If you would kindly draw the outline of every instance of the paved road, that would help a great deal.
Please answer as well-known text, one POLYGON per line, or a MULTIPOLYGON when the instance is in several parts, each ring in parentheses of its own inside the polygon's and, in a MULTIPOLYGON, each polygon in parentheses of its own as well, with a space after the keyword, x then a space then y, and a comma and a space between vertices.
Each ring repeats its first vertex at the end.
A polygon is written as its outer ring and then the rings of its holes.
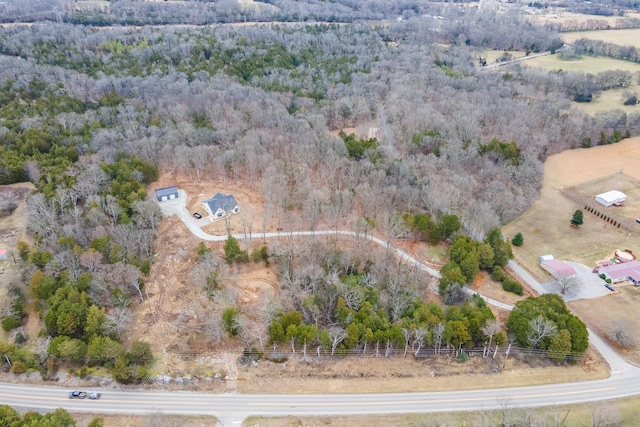
POLYGON ((104 392, 100 400, 73 400, 66 397, 68 389, 57 387, 33 387, 11 384, 0 384, 0 398, 3 404, 25 408, 53 409, 60 407, 77 412, 133 414, 161 413, 166 414, 196 414, 216 416, 222 425, 236 425, 249 415, 277 416, 288 415, 328 415, 422 413, 462 411, 478 411, 511 407, 538 407, 600 401, 631 396, 640 393, 637 384, 640 379, 640 370, 632 368, 615 374, 607 379, 594 381, 501 389, 490 389, 469 391, 379 394, 268 395, 214 394, 179 392, 158 392, 112 391, 104 392))
MULTIPOLYGON (((222 425, 239 425, 248 415, 278 416, 283 415, 332 415, 422 413, 489 410, 507 407, 536 407, 601 401, 639 395, 640 369, 630 365, 623 360, 601 339, 590 331, 590 342, 611 365, 611 376, 604 380, 501 389, 487 389, 468 391, 378 394, 269 395, 211 394, 180 392, 124 391, 105 391, 101 400, 73 400, 66 397, 69 389, 58 387, 36 387, 13 384, 0 384, 0 403, 22 408, 37 409, 54 409, 60 407, 79 412, 131 414, 163 413, 168 414, 196 414, 216 416, 222 425)), ((204 233, 183 206, 175 202, 173 207, 162 207, 167 215, 173 209, 195 235, 206 240, 223 241, 225 236, 212 236, 204 233)), ((404 252, 391 247, 403 259, 439 278, 438 272, 425 266, 404 252)), ((298 236, 333 234, 356 236, 352 231, 323 231, 319 232, 294 232, 286 234, 298 236)), ((510 267, 519 274, 535 289, 539 289, 539 283, 514 263, 510 267)), ((284 236, 284 232, 255 235, 255 238, 284 236)), ((375 237, 359 235, 386 247, 387 243, 375 237)), ((487 300, 493 303, 511 307, 497 301, 487 300)))

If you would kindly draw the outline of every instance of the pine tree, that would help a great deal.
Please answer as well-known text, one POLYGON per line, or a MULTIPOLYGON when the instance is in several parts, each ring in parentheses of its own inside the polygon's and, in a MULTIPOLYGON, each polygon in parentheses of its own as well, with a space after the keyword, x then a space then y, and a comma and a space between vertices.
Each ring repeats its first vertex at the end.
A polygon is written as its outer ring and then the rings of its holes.
POLYGON ((574 213, 572 218, 570 222, 572 226, 579 226, 583 224, 583 211, 581 210, 576 210, 574 213))

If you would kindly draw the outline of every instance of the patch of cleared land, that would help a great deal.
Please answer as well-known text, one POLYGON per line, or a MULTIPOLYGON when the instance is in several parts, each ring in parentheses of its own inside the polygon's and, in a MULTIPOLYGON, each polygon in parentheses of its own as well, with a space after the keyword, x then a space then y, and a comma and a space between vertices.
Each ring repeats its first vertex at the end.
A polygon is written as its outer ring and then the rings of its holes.
MULTIPOLYGON (((572 228, 569 223, 574 211, 584 207, 563 196, 561 190, 573 187, 591 201, 595 195, 607 189, 617 189, 628 193, 628 200, 624 207, 602 208, 606 212, 612 212, 624 218, 640 217, 640 138, 636 137, 611 145, 566 151, 549 157, 545 164, 545 177, 540 197, 524 215, 503 228, 503 234, 509 238, 521 231, 524 237, 524 246, 513 248, 515 260, 529 271, 541 282, 552 281, 551 276, 539 267, 538 256, 550 253, 558 259, 580 262, 588 266, 595 266, 595 261, 610 253, 616 248, 629 249, 640 255, 640 223, 636 230, 628 231, 615 227, 585 211, 583 225, 578 228, 572 228)), ((621 292, 601 298, 579 301, 570 305, 578 316, 587 320, 587 324, 598 331, 610 323, 621 311, 619 305, 634 301, 640 303, 640 289, 629 286, 621 292)), ((637 316, 631 316, 639 308, 635 302, 626 309, 634 323, 632 327, 637 330, 640 323, 637 316)), ((635 351, 623 355, 631 362, 639 363, 640 359, 635 351)))
POLYGON ((598 16, 569 12, 565 8, 551 7, 539 15, 531 15, 527 17, 532 21, 542 25, 547 24, 551 24, 564 23, 569 24, 573 23, 598 22, 614 27, 620 23, 633 18, 640 18, 640 14, 636 13, 625 13, 624 17, 616 16, 598 16))
POLYGON ((563 60, 559 58, 558 54, 554 54, 533 58, 522 63, 523 65, 540 68, 551 71, 560 70, 596 74, 604 71, 615 70, 619 70, 632 72, 636 72, 640 71, 640 65, 632 62, 608 58, 583 56, 582 58, 573 60, 563 60))
POLYGON ((600 40, 607 43, 611 43, 619 45, 631 45, 640 48, 640 29, 618 29, 614 30, 585 31, 561 33, 561 38, 567 43, 571 44, 577 40, 585 38, 595 40, 600 40))
MULTIPOLYGON (((497 59, 501 58, 504 55, 505 51, 489 49, 482 49, 476 56, 477 58, 481 57, 486 59, 486 64, 488 65, 495 64, 497 59)), ((505 53, 511 54, 512 59, 523 57, 525 56, 525 51, 509 51, 505 53)), ((475 64, 479 66, 478 62, 475 64)))

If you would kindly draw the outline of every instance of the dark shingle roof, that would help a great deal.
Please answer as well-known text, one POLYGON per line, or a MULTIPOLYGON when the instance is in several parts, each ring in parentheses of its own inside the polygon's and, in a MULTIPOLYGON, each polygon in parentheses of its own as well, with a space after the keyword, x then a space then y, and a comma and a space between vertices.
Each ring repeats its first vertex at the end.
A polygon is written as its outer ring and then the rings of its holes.
POLYGON ((238 205, 233 195, 226 195, 222 193, 217 193, 214 197, 210 199, 203 202, 209 205, 211 212, 214 213, 219 209, 226 211, 231 210, 238 205))
POLYGON ((178 192, 177 188, 174 186, 170 187, 162 188, 155 190, 155 192, 157 197, 159 198, 165 196, 167 196, 173 194, 177 194, 178 192))

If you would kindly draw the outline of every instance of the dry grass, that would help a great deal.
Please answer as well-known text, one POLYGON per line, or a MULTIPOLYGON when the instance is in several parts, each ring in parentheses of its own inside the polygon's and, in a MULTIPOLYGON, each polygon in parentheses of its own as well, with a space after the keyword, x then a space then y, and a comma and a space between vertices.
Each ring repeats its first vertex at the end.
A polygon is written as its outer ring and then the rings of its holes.
POLYGON ((619 29, 617 30, 583 31, 577 32, 562 33, 561 36, 564 42, 571 44, 577 40, 582 39, 600 40, 607 43, 611 43, 619 45, 631 45, 637 48, 640 48, 640 29, 619 29))
POLYGON ((604 378, 608 376, 608 365, 589 350, 580 366, 556 366, 546 361, 534 361, 533 366, 512 358, 508 359, 504 370, 497 360, 476 356, 463 363, 458 363, 454 357, 445 357, 416 360, 411 356, 391 358, 353 357, 342 359, 317 360, 313 355, 304 360, 294 358, 283 364, 261 361, 255 366, 238 366, 238 391, 244 393, 384 393, 433 391, 464 390, 546 384, 604 378))
POLYGON ((545 422, 544 425, 555 425, 578 426, 596 425, 593 421, 593 412, 599 413, 606 419, 606 414, 625 414, 620 425, 629 426, 635 426, 640 425, 640 398, 630 398, 602 403, 539 408, 534 410, 521 410, 509 409, 471 413, 423 414, 412 414, 379 416, 371 415, 364 416, 312 417, 288 417, 270 418, 252 417, 244 422, 245 426, 295 427, 300 426, 319 426, 336 427, 340 426, 361 427, 414 426, 446 426, 487 425, 488 420, 492 421, 491 425, 500 425, 503 421, 503 414, 508 414, 512 420, 522 420, 529 414, 528 425, 534 425, 534 422, 545 422), (559 419, 564 419, 564 423, 560 423, 559 419))
POLYGON ((112 427, 156 427, 160 426, 165 427, 196 427, 213 426, 217 425, 217 418, 209 416, 183 416, 163 414, 159 413, 145 416, 139 415, 98 414, 73 413, 73 417, 76 422, 77 427, 86 427, 94 418, 103 418, 105 426, 112 427))
POLYGON ((639 18, 640 14, 636 13, 626 13, 624 17, 616 16, 598 16, 569 12, 564 8, 552 7, 547 9, 545 15, 534 15, 527 17, 532 21, 541 25, 548 24, 554 24, 561 23, 594 21, 606 23, 611 26, 616 26, 619 22, 623 22, 630 19, 639 18))
POLYGON ((628 88, 620 89, 611 89, 597 94, 591 102, 585 103, 571 103, 577 108, 584 112, 592 115, 601 112, 612 111, 610 110, 619 109, 623 111, 627 114, 634 112, 640 112, 640 105, 624 105, 625 97, 623 96, 624 92, 629 90, 638 93, 640 92, 640 85, 636 84, 632 84, 628 88))
MULTIPOLYGON (((508 237, 522 231, 525 241, 523 246, 514 248, 514 259, 541 281, 552 280, 550 276, 539 267, 538 256, 544 254, 552 254, 558 259, 580 262, 589 266, 595 266, 595 261, 618 248, 629 248, 635 253, 640 253, 640 229, 629 232, 616 228, 586 212, 583 226, 571 228, 569 222, 574 211, 583 207, 564 197, 561 193, 562 188, 574 186, 589 199, 600 192, 612 189, 618 189, 628 193, 628 201, 623 208, 609 207, 618 215, 629 218, 640 216, 640 138, 632 138, 613 145, 566 151, 550 157, 545 164, 545 178, 540 197, 528 211, 515 221, 503 228, 503 234, 508 237)), ((599 332, 614 319, 613 313, 628 313, 636 329, 640 324, 632 309, 640 298, 636 298, 637 289, 628 288, 623 292, 594 300, 579 301, 571 305, 577 315, 585 319, 587 324, 599 332), (624 311, 620 304, 630 304, 624 311)), ((640 362, 634 354, 629 360, 633 362, 640 362)))
MULTIPOLYGON (((617 286, 618 292, 612 293, 598 300, 598 304, 594 304, 592 300, 580 300, 569 303, 568 305, 572 311, 579 313, 582 320, 589 324, 596 334, 606 339, 613 331, 616 326, 622 325, 633 337, 637 337, 640 330, 640 326, 637 320, 637 308, 640 304, 640 289, 632 286, 617 286)), ((619 349, 625 358, 636 365, 640 365, 640 354, 636 351, 630 351, 619 349)), ((615 346, 615 343, 610 343, 615 346)))

